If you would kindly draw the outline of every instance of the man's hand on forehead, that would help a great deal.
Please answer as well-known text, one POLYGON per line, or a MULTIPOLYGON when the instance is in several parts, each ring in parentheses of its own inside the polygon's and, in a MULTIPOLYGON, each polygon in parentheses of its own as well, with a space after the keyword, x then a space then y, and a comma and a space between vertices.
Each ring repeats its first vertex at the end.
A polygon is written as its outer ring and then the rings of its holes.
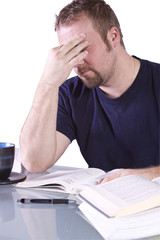
POLYGON ((74 38, 66 42, 63 42, 61 45, 60 43, 60 47, 67 46, 72 49, 73 48, 78 45, 82 42, 87 41, 85 39, 86 37, 84 33, 81 33, 81 34, 77 36, 77 35, 73 37, 74 38))
POLYGON ((89 45, 89 44, 85 39, 85 33, 84 35, 83 33, 78 36, 74 38, 70 41, 67 43, 51 49, 49 53, 45 69, 44 68, 43 80, 44 78, 49 82, 53 82, 57 84, 59 86, 67 79, 73 68, 77 65, 85 58, 88 53, 88 51, 86 50, 89 45))
POLYGON ((65 56, 67 56, 68 60, 69 61, 75 57, 80 53, 81 53, 86 50, 89 44, 88 41, 85 40, 85 36, 86 35, 82 34, 81 35, 68 42, 69 43, 60 46, 61 51, 62 50, 61 54, 65 56))

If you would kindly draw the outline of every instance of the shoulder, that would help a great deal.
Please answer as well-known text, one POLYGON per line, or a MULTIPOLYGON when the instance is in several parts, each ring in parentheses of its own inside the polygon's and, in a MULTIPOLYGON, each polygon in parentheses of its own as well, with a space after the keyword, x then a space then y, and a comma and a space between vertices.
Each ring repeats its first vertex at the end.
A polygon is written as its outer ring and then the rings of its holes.
POLYGON ((145 66, 146 66, 147 69, 158 74, 160 73, 160 63, 153 62, 148 60, 141 59, 141 63, 145 66))
POLYGON ((149 61, 150 60, 139 59, 141 63, 140 69, 139 72, 139 77, 144 80, 142 82, 144 83, 145 80, 145 84, 147 84, 148 83, 150 87, 153 87, 159 89, 155 91, 159 91, 160 85, 160 64, 155 62, 149 61))
POLYGON ((143 76, 145 81, 145 88, 147 84, 148 88, 148 90, 149 88, 157 100, 158 104, 160 104, 159 91, 160 93, 160 64, 155 62, 153 62, 146 60, 142 60, 143 68, 144 69, 145 69, 143 76))

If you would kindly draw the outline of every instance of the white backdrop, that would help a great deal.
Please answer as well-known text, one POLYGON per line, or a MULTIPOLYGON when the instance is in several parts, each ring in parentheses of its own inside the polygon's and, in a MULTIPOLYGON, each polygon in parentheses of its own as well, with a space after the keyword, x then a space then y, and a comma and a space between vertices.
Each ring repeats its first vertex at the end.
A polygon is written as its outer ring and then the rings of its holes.
MULTIPOLYGON (((0 87, 0 141, 7 141, 15 143, 19 148, 19 135, 24 122, 31 106, 33 97, 44 66, 49 49, 58 44, 54 27, 54 15, 64 6, 71 1, 65 0, 61 0, 57 1, 53 0, 0 0, 0 87)), ((159 0, 109 0, 107 1, 116 13, 120 22, 124 38, 124 43, 129 54, 153 61, 159 62, 160 40, 160 17, 159 13, 160 5, 159 0)), ((61 164, 76 166, 87 166, 79 153, 79 149, 75 141, 74 141, 59 162, 61 164)))

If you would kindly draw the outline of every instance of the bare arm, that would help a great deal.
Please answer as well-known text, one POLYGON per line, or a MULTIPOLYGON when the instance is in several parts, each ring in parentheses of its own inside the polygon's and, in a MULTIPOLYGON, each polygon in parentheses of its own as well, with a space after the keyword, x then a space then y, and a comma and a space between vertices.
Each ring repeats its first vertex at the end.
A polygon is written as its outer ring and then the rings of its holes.
POLYGON ((106 178, 100 179, 99 183, 102 183, 110 181, 116 178, 123 177, 121 176, 134 175, 138 175, 146 178, 151 180, 155 178, 160 177, 160 166, 156 166, 158 167, 150 167, 138 169, 118 169, 117 171, 113 171, 113 173, 109 174, 106 178))
POLYGON ((69 75, 73 67, 77 65, 86 56, 87 52, 82 50, 86 48, 88 43, 83 40, 85 36, 81 35, 65 45, 54 48, 49 52, 48 58, 34 98, 32 106, 27 118, 22 129, 20 137, 20 143, 22 162, 23 166, 30 172, 40 172, 45 170, 53 165, 63 153, 67 147, 70 143, 70 140, 64 135, 56 131, 56 125, 58 102, 58 94, 59 88, 63 82, 65 82, 69 75))

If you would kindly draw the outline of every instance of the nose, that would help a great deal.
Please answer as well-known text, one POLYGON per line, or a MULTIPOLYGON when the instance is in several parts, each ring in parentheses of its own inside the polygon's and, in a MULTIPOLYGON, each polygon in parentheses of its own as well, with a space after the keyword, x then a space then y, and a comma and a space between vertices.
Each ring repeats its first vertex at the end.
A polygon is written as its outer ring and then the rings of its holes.
POLYGON ((77 64, 73 69, 75 72, 76 73, 77 73, 79 69, 83 69, 85 66, 86 65, 84 60, 83 60, 77 64))
POLYGON ((74 67, 78 67, 85 64, 85 60, 83 59, 74 67))

